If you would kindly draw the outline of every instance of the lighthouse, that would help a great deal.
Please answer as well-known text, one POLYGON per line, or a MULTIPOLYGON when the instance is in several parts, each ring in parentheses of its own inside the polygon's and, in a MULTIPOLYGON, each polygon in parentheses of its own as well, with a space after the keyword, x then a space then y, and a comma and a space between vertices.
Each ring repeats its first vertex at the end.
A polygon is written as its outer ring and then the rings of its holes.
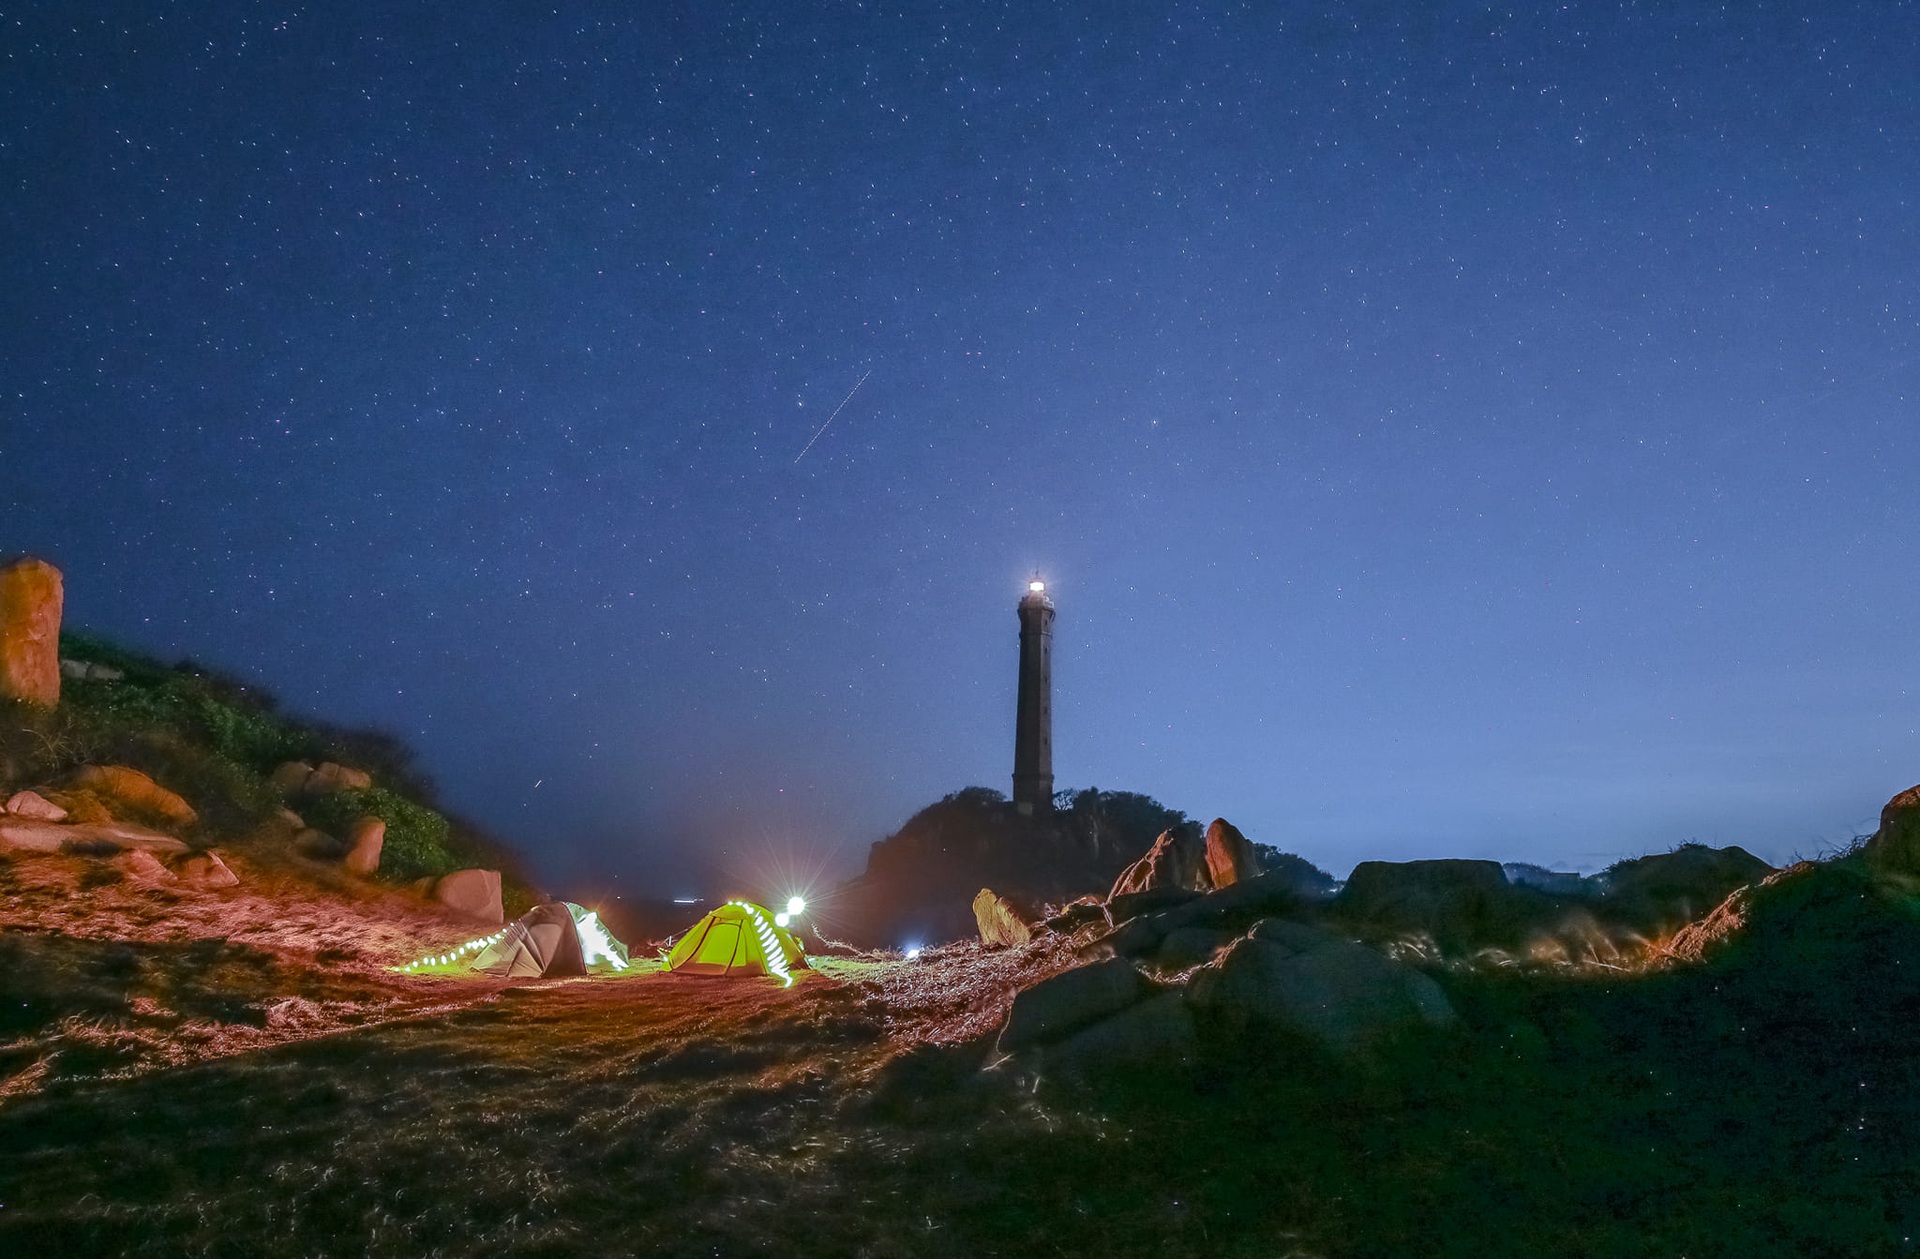
POLYGON ((1019 813, 1026 816, 1051 811, 1053 794, 1051 735, 1051 636, 1055 611, 1043 580, 1032 580, 1017 609, 1020 626, 1020 645, 1013 786, 1013 801, 1019 813))

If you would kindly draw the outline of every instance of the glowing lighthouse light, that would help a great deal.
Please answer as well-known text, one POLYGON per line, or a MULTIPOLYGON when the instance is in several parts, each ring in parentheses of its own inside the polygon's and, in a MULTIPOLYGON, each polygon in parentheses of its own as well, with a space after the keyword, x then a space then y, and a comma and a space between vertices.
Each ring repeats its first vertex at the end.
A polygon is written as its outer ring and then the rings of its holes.
POLYGON ((1030 593, 1039 594, 1044 593, 1046 588, 1044 581, 1036 580, 1030 581, 1028 588, 1030 593))

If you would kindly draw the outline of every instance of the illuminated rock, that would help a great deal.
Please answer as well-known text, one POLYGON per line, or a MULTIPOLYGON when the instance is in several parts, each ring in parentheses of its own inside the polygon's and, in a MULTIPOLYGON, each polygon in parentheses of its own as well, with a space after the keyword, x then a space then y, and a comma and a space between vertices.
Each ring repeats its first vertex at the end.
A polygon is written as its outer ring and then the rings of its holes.
POLYGON ((495 870, 469 869, 454 872, 440 878, 434 885, 432 894, 435 900, 455 911, 469 917, 497 924, 504 923, 500 873, 495 870))
POLYGON ((58 569, 38 559, 24 558, 0 569, 0 694, 45 707, 56 707, 60 699, 61 677, 58 648, 63 599, 62 577, 58 569))
POLYGON ((1205 834, 1205 859, 1211 886, 1219 889, 1257 876, 1262 872, 1252 844, 1231 824, 1222 818, 1216 818, 1209 826, 1205 834))
POLYGON ((344 867, 351 873, 362 876, 369 876, 378 869, 383 846, 386 823, 377 817, 361 817, 355 824, 350 841, 352 846, 343 861, 344 867))
POLYGON ((1177 888, 1204 892, 1212 888, 1203 841, 1197 832, 1185 825, 1163 831, 1147 853, 1121 873, 1111 889, 1109 900, 1123 895, 1165 888, 1177 888))
POLYGON ((991 948, 1024 946, 1031 940, 1032 932, 1028 925, 1004 898, 998 896, 989 889, 983 888, 974 899, 972 905, 982 942, 991 948))
POLYGON ((106 766, 86 765, 77 770, 73 780, 76 786, 117 801, 138 811, 154 815, 173 825, 191 826, 198 820, 196 812, 178 795, 157 784, 145 773, 123 766, 106 766))
POLYGON ((294 794, 303 790, 308 780, 314 773, 314 767, 301 761, 289 761, 277 766, 270 776, 271 783, 285 794, 294 794))
POLYGON ((20 791, 7 799, 4 812, 12 816, 58 823, 66 819, 68 811, 32 791, 20 791))

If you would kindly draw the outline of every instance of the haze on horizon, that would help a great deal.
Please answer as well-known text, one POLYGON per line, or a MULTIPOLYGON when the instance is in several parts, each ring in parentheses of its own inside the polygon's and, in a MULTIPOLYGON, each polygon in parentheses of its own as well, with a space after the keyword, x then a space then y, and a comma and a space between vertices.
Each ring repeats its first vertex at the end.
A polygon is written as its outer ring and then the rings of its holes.
POLYGON ((519 844, 556 885, 610 879, 672 895, 744 861, 820 861, 845 874, 914 809, 966 784, 1009 785, 1018 593, 1037 570, 1055 596, 1056 782, 1142 792, 1343 873, 1362 858, 1487 857, 1584 868, 1696 838, 1778 860, 1846 841, 1920 773, 1916 704, 1920 218, 1915 212, 1920 27, 1911 4, 1568 5, 1537 14, 1463 6, 961 5, 579 6, 552 14, 487 3, 413 17, 384 6, 209 3, 120 13, 9 13, 0 46, 0 448, 0 550, 38 553, 67 572, 68 623, 262 681, 298 711, 393 729, 418 748, 449 804, 519 844))

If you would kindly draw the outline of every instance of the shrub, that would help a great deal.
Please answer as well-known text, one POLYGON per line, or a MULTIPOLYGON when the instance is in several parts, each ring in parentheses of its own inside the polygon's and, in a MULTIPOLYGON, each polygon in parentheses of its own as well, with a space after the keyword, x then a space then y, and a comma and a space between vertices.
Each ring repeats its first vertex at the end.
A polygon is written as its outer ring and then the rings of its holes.
POLYGON ((451 828, 446 817, 389 789, 377 786, 362 790, 343 790, 315 798, 303 804, 302 815, 309 823, 331 833, 344 836, 361 816, 374 816, 387 824, 379 871, 384 877, 401 882, 444 874, 464 865, 451 844, 451 828))

